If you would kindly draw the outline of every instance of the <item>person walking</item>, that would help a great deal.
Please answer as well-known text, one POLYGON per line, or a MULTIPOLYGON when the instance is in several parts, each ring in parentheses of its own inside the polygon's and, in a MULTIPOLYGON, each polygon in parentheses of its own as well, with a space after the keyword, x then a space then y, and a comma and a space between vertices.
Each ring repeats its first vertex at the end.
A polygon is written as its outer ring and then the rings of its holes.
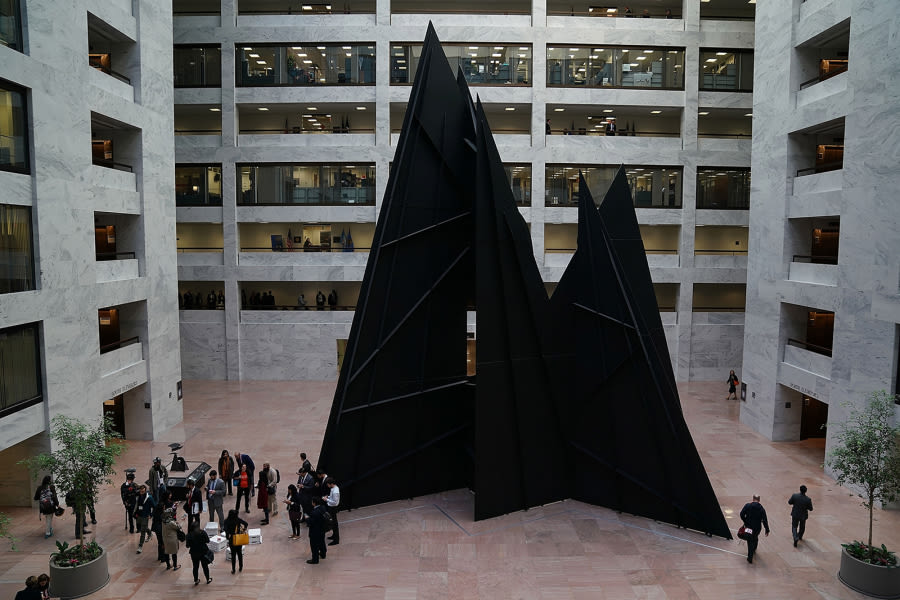
POLYGON ((227 450, 223 450, 218 463, 218 472, 221 478, 225 483, 227 487, 227 495, 233 495, 232 484, 232 479, 234 474, 235 464, 233 459, 227 450))
POLYGON ((149 520, 156 506, 156 501, 149 493, 146 485, 139 486, 139 495, 136 502, 135 517, 140 532, 139 545, 136 553, 141 554, 145 538, 150 539, 149 520))
POLYGON ((269 470, 267 466, 265 466, 259 473, 259 479, 257 485, 258 492, 257 497, 257 508, 264 511, 264 518, 260 523, 260 525, 269 525, 269 504, 268 500, 269 478, 269 470))
POLYGON ((332 534, 329 538, 330 541, 328 545, 337 545, 340 543, 339 528, 337 513, 339 509, 340 497, 340 491, 333 477, 327 477, 324 483, 329 492, 328 496, 322 498, 327 506, 327 510, 330 514, 332 519, 332 534))
POLYGON ((128 529, 130 534, 135 533, 134 511, 138 495, 138 488, 135 482, 135 475, 133 471, 129 471, 126 476, 126 480, 120 488, 120 495, 126 514, 126 523, 125 528, 128 529))
POLYGON ((309 540, 312 557, 306 561, 309 564, 318 564, 319 560, 326 558, 327 550, 325 542, 325 536, 326 516, 329 512, 318 497, 312 497, 313 508, 311 513, 307 516, 309 540))
POLYGON ((186 540, 186 544, 189 549, 189 553, 192 561, 193 574, 195 586, 199 584, 198 569, 202 566, 203 571, 207 584, 211 583, 212 579, 209 572, 209 563, 206 557, 208 549, 209 538, 207 534, 199 525, 200 524, 195 522, 190 525, 186 540))
POLYGON ((226 494, 224 481, 219 479, 215 470, 211 470, 209 474, 209 480, 207 484, 207 500, 209 515, 209 522, 214 522, 217 514, 219 529, 221 530, 224 520, 223 503, 225 494, 226 494))
POLYGON ((813 507, 811 499, 806 495, 807 489, 806 485, 801 485, 799 489, 799 493, 795 493, 788 499, 788 504, 792 506, 791 515, 792 519, 792 523, 791 527, 793 539, 793 545, 796 549, 799 540, 802 540, 805 530, 805 524, 808 517, 808 513, 812 511, 813 507))
POLYGON ((178 532, 180 532, 184 535, 180 527, 174 517, 174 510, 168 509, 164 511, 162 527, 162 536, 166 568, 167 569, 179 570, 180 566, 177 561, 177 554, 180 547, 178 532))
POLYGON ((168 480, 168 471, 162 464, 160 457, 156 457, 150 469, 148 479, 149 486, 148 490, 153 497, 154 501, 159 501, 161 491, 164 491, 166 481, 168 480))
POLYGON ((48 475, 43 478, 41 485, 37 488, 33 499, 38 502, 39 514, 39 518, 43 517, 45 524, 45 531, 44 538, 46 539, 52 536, 53 532, 52 521, 59 506, 59 501, 51 476, 48 475))
POLYGON ((238 475, 237 498, 235 508, 239 510, 242 496, 244 498, 245 512, 249 514, 249 506, 250 492, 252 485, 252 481, 248 472, 246 465, 241 465, 238 475))
POLYGON ((759 495, 753 495, 752 501, 744 505, 740 513, 740 517, 745 527, 751 530, 751 537, 747 540, 748 546, 748 551, 747 562, 751 564, 758 545, 760 531, 763 526, 765 527, 765 535, 768 536, 770 532, 769 526, 765 509, 761 504, 759 495))
POLYGON ((289 484, 287 496, 283 501, 287 506, 289 518, 292 528, 292 534, 288 539, 296 539, 300 537, 300 525, 303 520, 304 513, 302 500, 300 492, 294 484, 289 484))
POLYGON ((729 394, 726 398, 727 401, 733 397, 737 401, 736 389, 739 382, 734 370, 731 370, 728 377, 727 382, 729 386, 729 394))
POLYGON ((235 534, 240 533, 245 533, 248 526, 247 522, 239 518, 237 509, 231 509, 228 515, 224 522, 223 528, 228 541, 231 554, 232 574, 235 574, 235 561, 237 560, 239 564, 239 571, 243 571, 243 558, 242 545, 234 545, 233 540, 235 534))

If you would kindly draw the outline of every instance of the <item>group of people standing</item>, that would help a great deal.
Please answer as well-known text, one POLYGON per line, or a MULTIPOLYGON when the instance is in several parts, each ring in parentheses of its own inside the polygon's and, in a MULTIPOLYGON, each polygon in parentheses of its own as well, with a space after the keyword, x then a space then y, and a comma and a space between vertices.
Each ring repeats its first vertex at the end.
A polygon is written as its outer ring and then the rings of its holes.
POLYGON ((25 585, 26 587, 16 593, 15 600, 50 600, 49 588, 50 580, 49 575, 43 573, 38 576, 30 576, 26 578, 25 585))

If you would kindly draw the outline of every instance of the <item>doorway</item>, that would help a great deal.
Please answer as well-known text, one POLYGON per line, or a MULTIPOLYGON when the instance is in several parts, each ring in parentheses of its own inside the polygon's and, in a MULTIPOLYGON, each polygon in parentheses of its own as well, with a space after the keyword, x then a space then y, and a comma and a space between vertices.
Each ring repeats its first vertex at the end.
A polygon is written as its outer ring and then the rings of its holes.
POLYGON ((103 415, 111 421, 113 431, 125 439, 124 395, 119 395, 111 399, 103 402, 103 415))
POLYGON ((814 398, 807 396, 803 396, 802 404, 800 440, 815 438, 825 438, 827 432, 828 410, 828 404, 821 402, 814 398))

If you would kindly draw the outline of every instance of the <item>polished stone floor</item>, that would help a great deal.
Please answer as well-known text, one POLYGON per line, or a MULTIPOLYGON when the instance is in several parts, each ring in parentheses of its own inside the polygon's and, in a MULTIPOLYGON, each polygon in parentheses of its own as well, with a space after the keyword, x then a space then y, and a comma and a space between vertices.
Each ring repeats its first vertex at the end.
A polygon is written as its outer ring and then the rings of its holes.
MULTIPOLYGON (((863 598, 837 581, 840 543, 866 535, 866 514, 855 497, 822 473, 824 442, 771 443, 738 422, 738 401, 724 401, 727 390, 720 384, 691 383, 680 386, 685 415, 724 512, 734 531, 740 524, 736 514, 753 493, 760 493, 768 514, 773 535, 762 539, 754 564, 746 563, 746 543, 714 538, 577 502, 567 501, 482 522, 472 522, 472 498, 465 489, 341 513, 341 545, 329 548, 328 559, 315 566, 305 564, 309 553, 307 540, 289 540, 290 526, 283 510, 264 531, 263 543, 246 551, 244 572, 232 576, 221 552, 212 567, 213 583, 194 588, 189 567, 172 573, 156 562, 155 547, 136 556, 137 538, 123 529, 124 516, 116 485, 103 491, 93 535, 110 551, 111 584, 90 598, 150 600, 179 597, 233 599, 314 598, 392 600, 440 598, 529 599, 830 599, 863 598), (787 498, 804 482, 816 506, 799 549, 792 546, 787 498)), ((315 464, 333 393, 334 383, 296 382, 185 382, 184 422, 154 442, 131 442, 119 466, 134 466, 144 473, 155 455, 166 456, 168 442, 185 442, 184 457, 214 463, 224 448, 248 452, 258 465, 267 460, 283 474, 280 494, 291 480, 304 450, 315 464)), ((12 508, 14 534, 19 538, 18 551, 0 553, 0 598, 11 598, 28 575, 45 572, 54 540, 45 540, 35 510, 12 508)), ((900 549, 900 512, 877 512, 876 542, 900 549)), ((69 514, 55 522, 56 539, 72 540, 73 518, 69 514)), ((253 525, 258 523, 262 512, 253 508, 251 515, 240 514, 253 525)), ((190 565, 183 549, 179 559, 190 565)))

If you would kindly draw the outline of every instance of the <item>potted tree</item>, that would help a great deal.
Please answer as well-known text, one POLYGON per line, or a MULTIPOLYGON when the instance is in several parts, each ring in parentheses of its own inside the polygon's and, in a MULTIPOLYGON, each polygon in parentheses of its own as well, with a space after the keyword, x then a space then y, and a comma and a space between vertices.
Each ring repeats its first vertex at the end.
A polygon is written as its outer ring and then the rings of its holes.
MULTIPOLYGON (((21 461, 37 480, 41 475, 49 473, 58 489, 65 490, 78 518, 83 518, 85 508, 96 501, 100 486, 112 483, 113 467, 116 459, 125 448, 114 439, 120 437, 113 432, 111 421, 105 417, 95 427, 63 415, 57 415, 51 422, 50 437, 56 449, 21 461)), ((65 599, 83 596, 94 592, 105 586, 109 580, 107 555, 95 539, 86 544, 82 525, 81 536, 75 545, 57 541, 57 551, 50 556, 51 595, 65 599)))
POLYGON ((878 391, 869 395, 866 406, 861 409, 852 409, 846 421, 837 425, 839 432, 836 436, 837 445, 829 454, 825 462, 833 471, 838 483, 852 487, 862 499, 862 505, 868 510, 869 522, 867 542, 854 541, 843 545, 839 577, 844 584, 861 593, 879 598, 900 598, 900 570, 896 555, 883 545, 877 547, 872 543, 873 512, 876 505, 890 503, 900 495, 900 428, 894 425, 894 396, 884 391, 878 391))

